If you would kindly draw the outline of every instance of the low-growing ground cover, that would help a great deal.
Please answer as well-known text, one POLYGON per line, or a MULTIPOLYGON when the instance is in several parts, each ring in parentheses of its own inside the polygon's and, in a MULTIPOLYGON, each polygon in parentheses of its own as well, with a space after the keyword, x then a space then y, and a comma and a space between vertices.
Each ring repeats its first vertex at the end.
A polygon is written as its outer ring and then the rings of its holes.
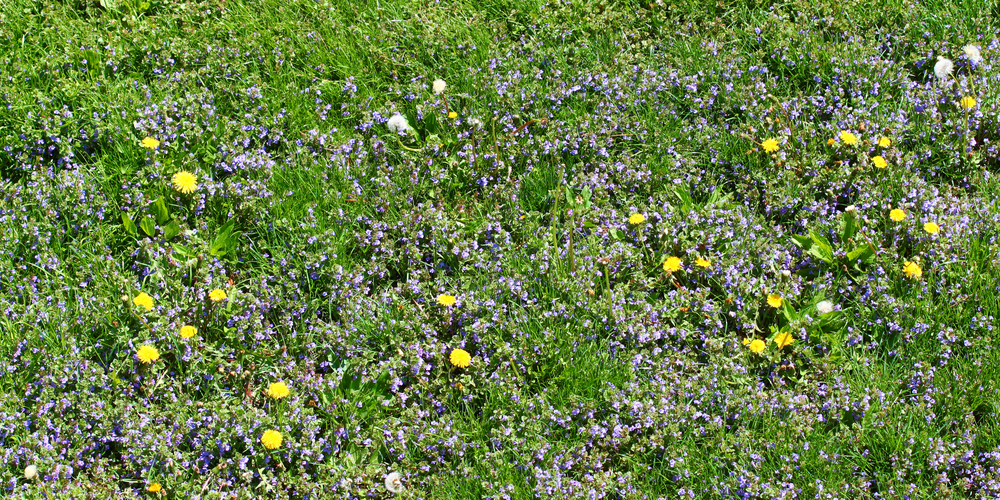
POLYGON ((785 3, 514 1, 465 2, 292 0, 255 2, 59 1, 47 4, 19 0, 0 9, 0 389, 1 488, 12 498, 992 498, 1000 496, 998 233, 1000 229, 997 6, 992 2, 785 3))

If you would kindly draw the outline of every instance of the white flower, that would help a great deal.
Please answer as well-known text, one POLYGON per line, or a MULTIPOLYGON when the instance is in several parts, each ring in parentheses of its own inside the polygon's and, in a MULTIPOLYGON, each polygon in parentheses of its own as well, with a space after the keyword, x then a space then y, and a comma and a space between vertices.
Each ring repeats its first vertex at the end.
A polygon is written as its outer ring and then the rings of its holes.
POLYGON ((816 304, 817 311, 821 314, 826 314, 832 312, 834 309, 833 303, 827 299, 816 304))
POLYGON ((477 118, 472 118, 468 120, 468 124, 472 127, 478 129, 482 129, 484 124, 483 124, 482 120, 481 120, 477 118))
POLYGON ((24 470, 24 476, 27 480, 31 480, 37 477, 38 470, 36 465, 28 465, 24 470))
POLYGON ((856 214, 857 212, 857 208, 855 205, 851 205, 847 207, 846 206, 845 212, 853 213, 856 214))
POLYGON ((387 490, 391 493, 396 494, 400 493, 404 489, 401 481, 401 477, 400 473, 396 472, 392 472, 387 474, 385 478, 385 486, 387 490))
POLYGON ((962 49, 965 54, 969 60, 977 64, 982 63, 982 58, 979 47, 970 44, 963 47, 962 49))
POLYGON ((387 123, 389 130, 397 134, 402 133, 407 133, 411 128, 405 116, 398 114, 396 114, 389 119, 387 123))
POLYGON ((934 66, 934 73, 937 78, 941 80, 945 79, 952 74, 954 67, 953 62, 949 59, 942 56, 938 56, 938 60, 934 66))
POLYGON ((432 84, 432 90, 434 94, 442 94, 446 90, 447 86, 446 82, 441 79, 435 79, 432 84))

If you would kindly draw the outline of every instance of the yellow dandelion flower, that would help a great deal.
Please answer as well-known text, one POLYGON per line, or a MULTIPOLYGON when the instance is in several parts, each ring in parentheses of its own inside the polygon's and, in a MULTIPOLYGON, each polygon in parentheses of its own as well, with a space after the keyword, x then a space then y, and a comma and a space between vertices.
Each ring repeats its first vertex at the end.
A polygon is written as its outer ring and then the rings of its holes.
POLYGON ((281 399, 287 397, 290 393, 290 391, 286 384, 282 382, 275 382, 270 384, 267 389, 267 395, 272 398, 277 399, 281 399))
POLYGON ((154 138, 150 137, 145 137, 141 142, 141 146, 150 150, 155 150, 160 145, 160 141, 154 138))
POLYGON ((180 192, 186 194, 192 193, 198 188, 197 177, 193 174, 187 171, 181 171, 172 175, 172 183, 175 189, 180 192))
POLYGON ((934 222, 928 222, 923 225, 923 229, 929 234, 934 235, 939 233, 940 229, 939 225, 934 222))
POLYGON ((153 493, 157 493, 161 491, 162 490, 162 486, 158 483, 154 482, 147 487, 147 491, 153 493))
POLYGON ((189 339, 193 337, 197 334, 197 328, 190 325, 186 325, 181 327, 179 334, 180 338, 189 339))
POLYGON ((466 368, 470 365, 471 361, 471 355, 466 351, 457 347, 456 349, 453 349, 449 357, 450 363, 456 367, 462 368, 466 368))
POLYGON ((887 137, 883 136, 878 139, 878 146, 882 148, 886 148, 890 146, 891 144, 891 140, 887 137))
POLYGON ((763 340, 759 339, 755 339, 750 342, 748 346, 751 351, 756 354, 762 353, 766 348, 766 344, 763 340))
POLYGON ((776 309, 781 307, 783 304, 783 299, 781 295, 776 293, 772 293, 767 296, 767 304, 771 307, 776 309))
POLYGON ((836 142, 834 138, 830 138, 829 140, 828 138, 827 145, 830 146, 836 145, 835 144, 836 142))
POLYGON ((896 208, 890 211, 889 215, 891 220, 895 222, 899 222, 903 221, 906 217, 906 212, 901 209, 896 208))
POLYGON ((851 146, 856 145, 858 140, 856 136, 852 133, 847 131, 841 131, 839 135, 840 140, 847 145, 851 146))
POLYGON ((960 104, 963 109, 969 110, 976 106, 976 99, 970 96, 966 96, 960 100, 960 104))
POLYGON ((701 258, 697 258, 695 261, 695 265, 702 268, 709 268, 711 265, 711 261, 707 259, 701 258))
POLYGON ((457 112, 453 111, 452 111, 448 113, 448 117, 449 119, 453 119, 457 118, 458 114, 457 112))
POLYGON ((150 345, 146 344, 141 346, 137 351, 136 355, 140 362, 144 364, 150 364, 154 362, 160 358, 160 354, 158 350, 154 347, 150 345))
POLYGON ((663 263, 663 270, 669 273, 676 272, 680 270, 682 266, 682 262, 680 258, 673 256, 669 256, 663 263))
POLYGON ((745 346, 749 345, 751 343, 751 339, 749 338, 743 338, 742 340, 742 344, 745 346))
POLYGON ((876 168, 886 168, 887 164, 886 160, 881 156, 876 156, 871 159, 876 168))
POLYGON ((765 152, 769 153, 773 153, 779 150, 779 144, 776 140, 772 138, 768 138, 768 139, 764 141, 761 145, 765 151, 765 152))
POLYGON ((637 225, 643 223, 646 219, 644 215, 639 213, 631 214, 628 220, 629 224, 633 225, 637 225))
POLYGON ((779 350, 783 348, 788 345, 793 344, 794 338, 790 333, 786 332, 780 332, 772 341, 777 345, 779 350))
POLYGON ((907 278, 914 279, 922 277, 922 270, 920 266, 915 262, 907 261, 903 268, 903 272, 906 274, 907 278))
POLYGON ((261 438, 261 442, 267 450, 272 450, 276 449, 281 446, 283 438, 281 433, 276 430, 268 430, 263 433, 261 438))
POLYGON ((451 295, 444 294, 437 296, 437 302, 441 305, 445 307, 452 307, 456 302, 456 297, 451 295))
POLYGON ((154 306, 153 298, 144 292, 140 292, 132 301, 135 306, 142 307, 148 312, 152 310, 154 306))
POLYGON ((227 296, 226 292, 220 289, 216 288, 209 293, 209 297, 211 301, 217 303, 226 300, 227 296))

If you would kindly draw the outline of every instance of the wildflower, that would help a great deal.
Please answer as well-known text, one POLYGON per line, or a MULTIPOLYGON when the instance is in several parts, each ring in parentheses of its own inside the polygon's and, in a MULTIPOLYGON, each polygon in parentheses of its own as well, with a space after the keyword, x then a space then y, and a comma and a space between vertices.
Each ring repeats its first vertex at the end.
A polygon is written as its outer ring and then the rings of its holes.
POLYGON ((179 334, 180 338, 189 339, 193 337, 197 334, 197 328, 190 325, 186 325, 180 328, 179 334))
POLYGON ((710 260, 701 258, 699 258, 695 260, 695 265, 702 268, 708 268, 712 265, 711 264, 710 260))
POLYGON ((397 134, 403 133, 404 134, 408 132, 411 128, 405 116, 397 114, 388 119, 387 126, 390 131, 397 134))
POLYGON ((882 148, 886 148, 890 146, 891 144, 891 140, 887 137, 882 136, 878 140, 878 145, 882 148))
POLYGON ((281 399, 287 397, 290 393, 290 391, 286 384, 282 382, 274 382, 269 385, 267 389, 267 395, 272 398, 277 399, 281 399))
POLYGON ((628 220, 629 224, 633 225, 637 225, 643 223, 646 219, 644 215, 639 213, 634 213, 630 215, 628 220))
POLYGON ((829 146, 833 146, 835 143, 836 142, 834 138, 830 138, 829 140, 828 138, 827 145, 829 146))
POLYGON ((266 449, 273 450, 278 448, 281 444, 283 439, 282 435, 279 431, 275 430, 266 430, 263 434, 261 438, 261 442, 266 449))
POLYGON ((220 289, 216 288, 209 293, 209 297, 211 301, 217 303, 226 300, 227 296, 226 292, 220 289))
POLYGON ((456 297, 451 295, 444 294, 437 296, 437 302, 441 305, 447 307, 452 307, 456 302, 456 297))
POLYGON ((404 489, 401 482, 401 477, 400 473, 396 472, 391 472, 385 476, 384 484, 387 490, 391 493, 396 494, 400 493, 404 489))
POLYGON ((763 150, 768 153, 773 153, 779 150, 779 144, 774 138, 769 138, 762 143, 763 150))
POLYGON ((881 156, 876 156, 871 159, 876 168, 884 168, 888 165, 887 164, 886 160, 881 156))
POLYGON ((965 45, 962 50, 969 60, 977 64, 982 63, 982 56, 979 47, 969 44, 971 45, 965 45))
POLYGON ((146 344, 140 347, 137 351, 136 355, 140 362, 144 364, 150 364, 154 362, 160 358, 160 354, 158 350, 154 347, 150 345, 146 344))
POLYGON ((674 256, 670 256, 664 261, 663 266, 663 270, 669 273, 676 272, 680 270, 682 265, 682 262, 680 258, 674 256))
POLYGON ((965 96, 960 100, 960 104, 963 109, 969 110, 976 106, 976 99, 971 96, 965 96))
POLYGON ((766 348, 766 343, 759 339, 755 339, 750 342, 748 346, 751 351, 755 354, 759 354, 763 352, 766 348))
POLYGON ((906 212, 901 209, 896 208, 890 211, 889 215, 891 220, 895 222, 899 222, 903 221, 906 217, 906 212))
POLYGON ((767 296, 767 304, 771 307, 776 309, 781 307, 783 304, 783 299, 781 295, 776 293, 772 293, 767 296))
POLYGON ((174 174, 172 177, 172 183, 175 189, 180 192, 188 195, 198 189, 197 178, 194 174, 187 171, 182 171, 174 174))
POLYGON ((458 114, 457 112, 453 111, 452 111, 448 113, 448 117, 449 119, 453 119, 457 118, 458 114))
POLYGON ((484 125, 484 124, 481 119, 476 118, 472 118, 468 120, 468 124, 473 128, 478 129, 482 129, 484 125))
POLYGON ((847 145, 852 146, 857 143, 857 137, 853 133, 846 131, 841 131, 839 135, 840 140, 847 145))
POLYGON ((432 84, 432 90, 434 94, 441 94, 446 91, 447 86, 446 82, 441 79, 435 79, 432 84))
POLYGON ((154 482, 148 486, 147 491, 153 493, 157 493, 161 491, 163 487, 159 484, 161 483, 154 482))
POLYGON ((25 479, 30 480, 35 479, 38 473, 37 466, 32 464, 27 466, 24 470, 24 475, 25 479))
POLYGON ((916 278, 920 278, 922 275, 922 270, 918 264, 914 262, 907 261, 903 267, 903 271, 907 277, 912 279, 916 278))
POLYGON ((160 141, 154 138, 150 137, 145 137, 141 142, 141 146, 150 150, 155 150, 160 145, 160 141))
POLYGON ((938 56, 938 59, 934 66, 933 70, 935 75, 938 79, 943 80, 952 74, 954 66, 952 61, 942 56, 938 56))
POLYGON ((833 303, 827 299, 816 304, 817 311, 821 314, 826 314, 832 312, 834 309, 833 303))
POLYGON ((746 346, 751 343, 751 339, 749 338, 745 338, 742 340, 742 344, 745 346, 746 346))
POLYGON ((929 234, 934 235, 939 233, 940 229, 939 225, 933 222, 928 222, 923 225, 923 229, 929 234))
POLYGON ((780 332, 772 341, 777 345, 779 350, 790 344, 794 342, 794 337, 790 333, 786 332, 780 332))
POLYGON ((132 301, 135 306, 142 307, 148 312, 152 310, 154 305, 153 298, 144 292, 140 292, 132 301))
POLYGON ((449 360, 453 366, 461 368, 466 368, 470 365, 471 359, 471 355, 467 351, 457 348, 452 350, 449 360))

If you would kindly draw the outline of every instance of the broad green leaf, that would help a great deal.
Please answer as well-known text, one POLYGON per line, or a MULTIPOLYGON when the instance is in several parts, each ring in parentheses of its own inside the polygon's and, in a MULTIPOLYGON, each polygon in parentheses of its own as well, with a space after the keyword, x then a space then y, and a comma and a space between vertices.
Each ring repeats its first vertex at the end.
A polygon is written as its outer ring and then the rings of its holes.
POLYGON ((169 218, 169 212, 163 197, 159 197, 152 205, 151 213, 156 217, 156 223, 161 225, 165 223, 169 218))
POLYGON ((235 220, 228 220, 220 229, 216 237, 210 246, 209 253, 214 256, 223 256, 232 248, 233 244, 230 240, 232 237, 232 231, 235 224, 235 220))
POLYGON ((858 229, 857 218, 856 214, 852 211, 844 212, 842 221, 841 222, 841 244, 846 244, 847 241, 853 239, 856 235, 858 229))
POLYGON ((150 237, 154 236, 155 232, 155 226, 153 218, 148 216, 143 218, 140 223, 140 227, 146 235, 150 237))
POLYGON ((170 240, 179 235, 181 231, 180 227, 176 221, 172 220, 163 228, 164 233, 163 235, 166 240, 170 240))
POLYGON ((128 234, 134 237, 138 237, 138 233, 137 228, 134 222, 130 216, 126 213, 122 213, 121 217, 125 229, 128 234))

